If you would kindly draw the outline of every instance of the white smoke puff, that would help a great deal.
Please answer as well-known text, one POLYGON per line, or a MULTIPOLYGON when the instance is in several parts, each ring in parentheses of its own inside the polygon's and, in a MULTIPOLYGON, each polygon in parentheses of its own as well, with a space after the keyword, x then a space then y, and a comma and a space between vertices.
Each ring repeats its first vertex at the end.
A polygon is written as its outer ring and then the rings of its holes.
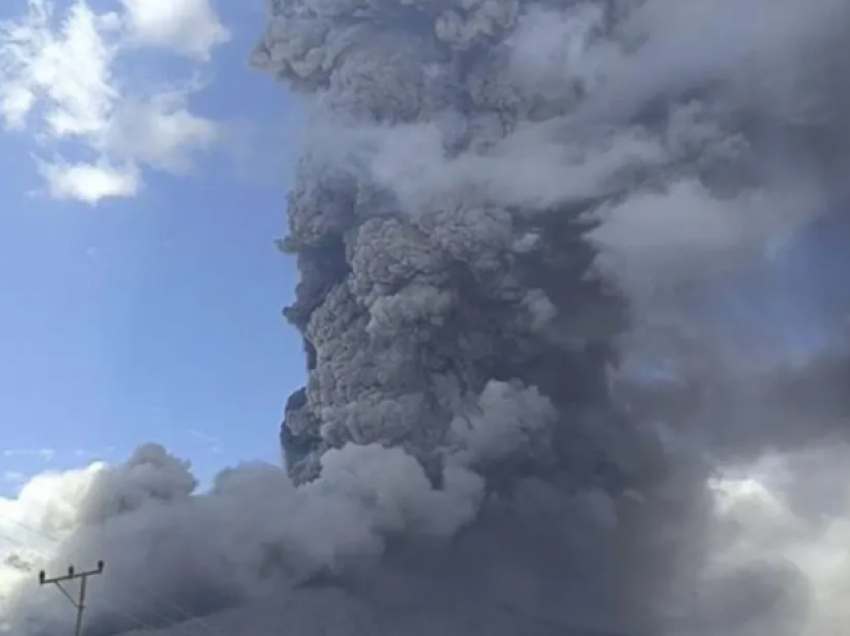
MULTIPOLYGON (((651 0, 642 4, 621 27, 631 41, 640 43, 625 63, 610 74, 604 88, 589 96, 581 108, 591 117, 627 117, 641 108, 654 96, 661 94, 675 94, 690 86, 705 86, 718 81, 726 82, 751 81, 759 77, 760 83, 775 81, 799 68, 801 60, 794 52, 832 29, 827 22, 841 15, 844 10, 840 1, 826 0, 814 11, 809 4, 795 0, 782 0, 778 3, 761 0, 745 3, 735 0, 716 2, 697 0, 681 3, 668 0, 651 0), (716 33, 724 33, 723 46, 717 46, 716 33)), ((784 104, 791 95, 785 94, 784 104)))
POLYGON ((527 308, 531 318, 531 329, 538 330, 544 327, 552 321, 558 313, 557 308, 543 291, 538 289, 532 289, 526 293, 522 300, 523 305, 527 308))
POLYGON ((518 253, 528 253, 534 251, 539 245, 541 236, 539 234, 532 232, 528 232, 515 241, 512 246, 513 250, 518 253))
POLYGON ((483 482, 479 476, 454 468, 447 472, 445 489, 435 491, 417 460, 398 448, 385 448, 375 444, 366 446, 348 445, 341 449, 328 451, 322 458, 322 479, 305 487, 305 492, 319 491, 325 496, 355 501, 361 509, 369 511, 374 530, 377 534, 400 533, 405 531, 447 538, 475 517, 483 490, 483 482))
MULTIPOLYGON (((732 594, 751 594, 762 584, 750 582, 749 591, 736 585, 731 594, 720 593, 724 586, 728 587, 740 573, 758 564, 773 564, 788 574, 774 571, 773 575, 776 586, 771 593, 779 603, 798 583, 806 586, 809 606, 801 623, 794 621, 781 632, 817 636, 831 633, 850 618, 845 600, 850 588, 850 557, 846 545, 846 534, 850 529, 850 473, 847 469, 848 446, 841 444, 831 447, 819 447, 761 459, 752 465, 738 468, 712 481, 717 510, 716 547, 708 570, 709 582, 701 600, 708 605, 701 610, 727 616, 732 614, 732 605, 740 602, 732 594), (807 483, 806 496, 809 500, 826 500, 832 502, 829 516, 813 517, 807 510, 800 510, 788 496, 788 488, 800 487, 801 483, 807 483)), ((758 634, 759 622, 737 628, 736 634, 758 634)))
POLYGON ((755 353, 753 341, 744 353, 737 344, 729 342, 717 325, 710 323, 705 311, 709 299, 729 281, 760 267, 771 245, 786 236, 819 209, 819 196, 799 187, 792 181, 787 188, 783 186, 744 190, 736 196, 719 197, 696 179, 678 180, 656 191, 639 192, 621 201, 600 207, 594 214, 601 224, 587 235, 600 251, 595 264, 603 274, 617 281, 618 287, 628 295, 633 308, 633 335, 630 345, 640 357, 651 351, 653 360, 664 360, 697 381, 705 380, 705 370, 741 361, 734 366, 742 369, 766 358, 755 353), (697 367, 704 370, 694 376, 697 367))
POLYGON ((542 442, 545 449, 548 434, 557 414, 550 400, 534 387, 525 387, 521 383, 489 381, 478 398, 475 410, 455 418, 451 425, 453 440, 460 450, 457 457, 468 465, 504 459, 519 453, 535 452, 542 442))
POLYGON ((455 198, 457 193, 481 193, 485 199, 502 205, 542 208, 610 193, 611 179, 628 169, 662 165, 667 158, 659 143, 638 129, 613 132, 607 131, 582 143, 564 144, 568 139, 552 139, 559 131, 550 125, 523 126, 482 154, 466 154, 451 159, 444 150, 440 131, 435 126, 395 127, 382 134, 376 130, 379 142, 371 165, 374 181, 395 193, 405 210, 415 213, 447 197, 455 198))
POLYGON ((743 250, 749 255, 761 253, 765 246, 765 228, 775 218, 776 204, 761 193, 747 193, 731 201, 719 201, 697 181, 681 181, 660 192, 648 192, 634 195, 623 202, 600 210, 597 215, 601 221, 600 227, 590 233, 591 239, 601 248, 600 265, 631 291, 631 286, 663 285, 665 277, 711 276, 711 270, 728 266, 730 258, 743 250), (682 266, 688 267, 689 272, 681 271, 682 266))
MULTIPOLYGON (((15 500, 0 500, 0 509, 10 524, 23 524, 47 533, 63 533, 77 526, 84 517, 81 510, 81 506, 94 486, 96 480, 107 468, 105 464, 99 462, 91 465, 86 468, 65 473, 47 472, 36 476, 23 486, 15 500)), ((14 534, 19 535, 20 529, 14 534)))
MULTIPOLYGON (((394 194, 403 210, 412 214, 439 207, 446 199, 463 202, 466 207, 473 203, 542 208, 610 193, 617 188, 611 182, 626 171, 662 167, 673 159, 664 146, 665 140, 639 127, 616 129, 606 126, 580 130, 567 118, 543 124, 521 124, 512 132, 479 151, 454 156, 446 150, 447 133, 436 123, 401 124, 390 126, 359 124, 355 127, 332 120, 324 130, 311 135, 312 150, 331 171, 370 181, 394 194)), ((685 133, 676 128, 679 138, 685 133)))
POLYGON ((586 2, 576 4, 560 11, 549 8, 531 6, 522 16, 516 29, 507 42, 510 52, 510 69, 513 80, 531 94, 544 97, 548 100, 558 100, 570 110, 578 103, 581 97, 594 90, 624 61, 625 53, 620 44, 603 36, 609 19, 603 5, 586 2))

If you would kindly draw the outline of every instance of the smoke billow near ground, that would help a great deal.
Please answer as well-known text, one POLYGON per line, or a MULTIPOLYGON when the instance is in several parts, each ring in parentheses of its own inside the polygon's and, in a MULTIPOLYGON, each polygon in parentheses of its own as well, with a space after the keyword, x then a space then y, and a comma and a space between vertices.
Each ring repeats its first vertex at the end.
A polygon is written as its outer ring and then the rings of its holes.
POLYGON ((198 494, 190 468, 157 445, 142 446, 124 464, 38 477, 13 501, 0 502, 5 532, 21 538, 2 569, 0 618, 14 635, 41 636, 67 629, 70 609, 62 597, 35 593, 34 570, 107 559, 108 571, 91 585, 89 635, 106 636, 147 625, 179 634, 556 634, 826 636, 847 623, 850 582, 847 417, 840 356, 808 348, 801 359, 794 334, 816 332, 836 351, 842 318, 833 305, 813 301, 812 281, 763 264, 801 224, 842 208, 850 148, 850 45, 845 37, 850 5, 836 0, 270 0, 268 27, 253 62, 302 96, 311 113, 288 209, 289 233, 281 247, 297 259, 302 278, 286 317, 304 336, 308 384, 290 398, 281 437, 290 469, 250 464, 223 471, 209 493, 198 494), (676 382, 648 384, 663 363, 676 382))

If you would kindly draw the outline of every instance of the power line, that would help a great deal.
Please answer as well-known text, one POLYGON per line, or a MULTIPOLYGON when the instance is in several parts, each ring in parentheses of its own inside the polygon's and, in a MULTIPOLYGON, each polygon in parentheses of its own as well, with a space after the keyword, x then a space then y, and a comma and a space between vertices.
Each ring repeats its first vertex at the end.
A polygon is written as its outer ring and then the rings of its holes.
POLYGON ((104 563, 102 560, 97 562, 97 568, 93 570, 89 570, 80 572, 76 572, 74 566, 69 566, 67 574, 60 576, 48 578, 44 570, 39 572, 39 581, 40 585, 53 584, 69 600, 76 610, 75 636, 82 636, 83 619, 88 578, 92 576, 101 575, 104 570, 104 563), (79 580, 78 596, 76 599, 62 586, 62 582, 79 580))

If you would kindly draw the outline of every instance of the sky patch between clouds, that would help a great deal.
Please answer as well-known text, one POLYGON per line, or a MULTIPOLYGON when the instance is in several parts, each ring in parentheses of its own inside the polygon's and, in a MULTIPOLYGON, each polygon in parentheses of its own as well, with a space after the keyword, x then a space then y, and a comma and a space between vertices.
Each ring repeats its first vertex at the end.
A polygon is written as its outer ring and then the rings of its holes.
POLYGON ((180 176, 190 171, 194 154, 212 147, 220 134, 216 122, 192 112, 191 99, 204 86, 197 76, 210 61, 213 50, 231 38, 207 0, 121 0, 119 9, 99 12, 83 0, 76 0, 62 10, 48 0, 28 0, 21 15, 0 22, 0 121, 9 133, 32 135, 38 147, 33 157, 48 195, 56 199, 71 199, 93 204, 107 198, 136 196, 142 189, 146 171, 153 170, 180 176), (152 78, 148 67, 143 78, 122 78, 124 66, 153 53, 188 62, 188 76, 177 80, 163 73, 152 78))

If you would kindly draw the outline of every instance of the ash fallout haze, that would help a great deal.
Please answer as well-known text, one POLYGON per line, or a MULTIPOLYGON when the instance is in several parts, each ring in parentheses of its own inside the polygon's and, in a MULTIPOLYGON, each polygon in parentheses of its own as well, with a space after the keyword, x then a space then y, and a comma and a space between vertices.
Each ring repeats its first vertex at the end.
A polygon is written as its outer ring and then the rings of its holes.
MULTIPOLYGON (((15 500, 0 500, 0 515, 38 531, 7 550, 0 580, 0 622, 14 635, 47 636, 69 629, 72 619, 66 600, 39 592, 34 571, 107 561, 105 574, 91 582, 86 634, 104 636, 154 628, 164 634, 516 635, 829 636, 848 624, 850 585, 850 408, 844 395, 850 372, 847 347, 850 130, 850 4, 846 0, 271 0, 250 63, 295 98, 306 113, 286 204, 288 232, 278 246, 296 262, 300 278, 285 316, 302 340, 306 382, 288 398, 280 434, 281 466, 251 462, 223 470, 205 491, 186 463, 155 443, 140 445, 126 461, 34 478, 15 500)), ((123 161, 126 191, 147 170, 177 171, 174 164, 141 152, 123 161)), ((195 57, 214 32, 175 39, 195 57)), ((115 159, 114 137, 93 135, 92 147, 115 159)))

